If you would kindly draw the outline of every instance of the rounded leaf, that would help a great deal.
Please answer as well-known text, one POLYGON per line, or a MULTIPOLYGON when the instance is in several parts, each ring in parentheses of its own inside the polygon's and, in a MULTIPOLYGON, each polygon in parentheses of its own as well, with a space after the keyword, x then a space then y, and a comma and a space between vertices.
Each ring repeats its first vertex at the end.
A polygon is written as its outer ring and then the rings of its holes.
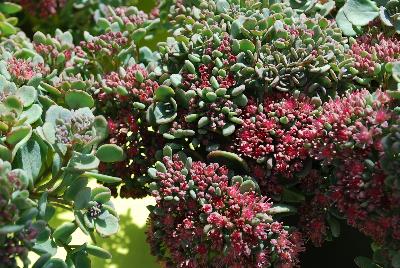
POLYGON ((119 146, 112 144, 105 144, 101 146, 97 149, 96 155, 100 161, 108 163, 122 161, 124 158, 124 154, 123 150, 119 146))
POLYGON ((73 109, 88 107, 90 108, 94 106, 94 101, 91 95, 81 90, 71 90, 66 93, 65 97, 65 101, 68 106, 73 109))

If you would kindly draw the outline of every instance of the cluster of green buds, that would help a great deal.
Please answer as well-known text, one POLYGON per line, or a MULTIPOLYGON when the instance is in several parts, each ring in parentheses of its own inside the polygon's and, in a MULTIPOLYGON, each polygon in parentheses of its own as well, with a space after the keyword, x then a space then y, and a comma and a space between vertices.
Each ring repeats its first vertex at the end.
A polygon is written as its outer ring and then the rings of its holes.
POLYGON ((40 256, 33 267, 90 267, 90 255, 105 258, 112 258, 107 251, 88 242, 77 245, 72 243, 72 235, 79 229, 95 243, 97 235, 105 238, 118 232, 119 219, 111 200, 111 190, 97 183, 115 183, 121 180, 116 177, 99 174, 98 169, 100 162, 115 162, 124 159, 124 153, 118 145, 102 144, 108 135, 108 127, 106 119, 102 115, 95 116, 91 109, 94 105, 94 100, 84 89, 85 83, 68 78, 66 69, 68 65, 62 55, 73 46, 70 34, 58 31, 55 38, 36 33, 34 43, 24 47, 17 46, 3 47, 0 63, 0 162, 1 207, 10 206, 16 211, 6 222, 0 221, 0 240, 10 242, 6 246, 17 247, 13 254, 3 255, 2 244, 0 259, 6 261, 6 267, 13 267, 18 257, 28 267, 27 252, 31 250, 40 256), (59 211, 70 211, 74 216, 69 221, 55 227, 50 221, 59 211), (35 45, 46 45, 59 52, 55 61, 36 52, 35 45), (54 257, 58 247, 64 248, 67 253, 65 260, 54 257))

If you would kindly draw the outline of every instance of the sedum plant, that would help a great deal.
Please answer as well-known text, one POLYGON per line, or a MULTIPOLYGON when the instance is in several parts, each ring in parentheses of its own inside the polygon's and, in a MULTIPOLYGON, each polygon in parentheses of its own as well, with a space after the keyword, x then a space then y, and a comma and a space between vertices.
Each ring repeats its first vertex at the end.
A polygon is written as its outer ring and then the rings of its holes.
POLYGON ((256 185, 252 179, 246 176, 233 176, 227 167, 214 163, 209 164, 199 161, 194 161, 183 154, 172 155, 171 147, 165 146, 163 160, 155 163, 155 168, 149 169, 149 176, 155 180, 150 185, 151 193, 156 199, 156 206, 150 208, 150 218, 148 234, 148 240, 151 246, 152 253, 165 262, 167 267, 227 267, 231 266, 246 267, 266 267, 272 264, 276 267, 294 267, 298 262, 298 255, 303 249, 301 237, 299 233, 274 220, 272 215, 281 212, 287 212, 288 208, 275 206, 256 191, 256 185))
MULTIPOLYGON (((351 28, 357 37, 347 39, 349 28, 344 27, 340 16, 347 16, 349 1, 339 10, 337 22, 323 17, 336 13, 332 10, 317 12, 323 7, 308 2, 307 15, 300 14, 297 3, 281 3, 246 1, 162 1, 160 13, 161 22, 169 28, 171 37, 158 45, 161 74, 154 73, 159 86, 154 92, 154 97, 147 111, 148 122, 169 144, 173 144, 198 161, 218 162, 237 172, 254 178, 262 194, 271 197, 274 201, 289 204, 297 208, 298 219, 290 222, 301 231, 304 240, 318 246, 339 236, 341 219, 373 239, 374 260, 363 257, 354 260, 359 267, 398 267, 397 209, 395 204, 398 196, 397 186, 392 184, 393 176, 380 163, 388 154, 385 136, 393 135, 390 128, 398 121, 398 54, 396 33, 375 22, 363 28, 351 28)), ((187 259, 186 248, 195 249, 181 244, 162 242, 169 231, 150 222, 149 240, 158 242, 153 246, 155 254, 173 266, 179 261, 186 260, 184 267, 201 267, 202 260, 195 257, 187 259)), ((152 168, 148 172, 157 182, 149 186, 158 202, 152 218, 160 221, 168 210, 166 199, 177 205, 181 202, 181 198, 163 197, 159 192, 158 177, 152 168)), ((171 226, 175 235, 184 225, 171 226)), ((167 193, 172 193, 179 188, 167 189, 167 193)), ((158 163, 159 172, 164 172, 158 163)), ((262 268, 270 264, 259 264, 262 268)), ((223 256, 230 256, 227 250, 223 256)), ((204 240, 208 238, 190 238, 204 240)))
POLYGON ((34 263, 34 267, 90 267, 90 256, 105 258, 112 258, 109 253, 96 245, 96 236, 107 237, 117 233, 120 220, 111 201, 111 190, 96 183, 120 182, 119 178, 98 173, 100 161, 111 162, 120 160, 124 157, 122 149, 115 145, 103 144, 108 135, 107 120, 102 116, 92 114, 93 98, 81 89, 81 84, 74 81, 66 82, 66 73, 71 60, 71 34, 58 31, 55 38, 47 37, 40 33, 36 34, 32 44, 25 39, 19 44, 19 38, 13 37, 6 41, 7 45, 1 47, 0 73, 0 145, 1 214, 0 229, 1 252, 0 256, 2 267, 30 266, 28 251, 34 251, 40 258, 34 263), (66 210, 74 216, 56 227, 50 222, 54 215, 66 210), (78 229, 93 240, 82 244, 74 244, 72 236, 78 229), (62 248, 67 252, 65 260, 55 257, 58 248, 62 248), (48 49, 51 53, 44 53, 48 49))

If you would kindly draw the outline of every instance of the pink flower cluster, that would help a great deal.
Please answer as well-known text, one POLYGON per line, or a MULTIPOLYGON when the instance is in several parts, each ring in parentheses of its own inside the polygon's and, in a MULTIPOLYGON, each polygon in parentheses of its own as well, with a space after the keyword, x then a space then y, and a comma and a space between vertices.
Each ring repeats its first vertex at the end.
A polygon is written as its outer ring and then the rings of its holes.
POLYGON ((150 217, 150 229, 148 233, 148 240, 151 244, 153 255, 164 256, 161 251, 166 250, 170 253, 168 259, 164 259, 169 267, 267 267, 273 263, 278 267, 295 267, 298 262, 297 256, 303 249, 301 236, 296 232, 290 232, 279 222, 273 221, 269 211, 272 205, 267 199, 254 192, 241 192, 238 185, 229 186, 228 169, 217 164, 206 164, 202 162, 193 162, 190 168, 175 155, 172 159, 164 156, 163 162, 166 168, 166 172, 157 172, 157 189, 151 191, 157 202, 150 217), (212 254, 215 252, 223 252, 223 254, 212 254))
POLYGON ((271 171, 275 175, 281 175, 288 178, 292 178, 293 174, 302 170, 304 161, 309 155, 305 145, 314 134, 310 126, 314 120, 313 112, 316 108, 307 97, 303 97, 295 98, 288 94, 279 94, 275 96, 267 96, 263 103, 263 108, 262 112, 254 102, 250 102, 246 107, 241 117, 243 121, 241 128, 237 131, 236 136, 235 149, 242 155, 265 163, 265 168, 271 171))
POLYGON ((357 228, 362 232, 371 237, 378 243, 383 243, 387 240, 400 240, 399 214, 393 213, 397 210, 400 199, 399 193, 393 193, 389 188, 386 192, 385 181, 386 177, 377 162, 374 167, 370 166, 357 156, 353 158, 343 159, 340 166, 337 167, 336 171, 337 183, 330 188, 330 197, 337 207, 346 217, 349 224, 357 228))
POLYGON ((40 17, 45 18, 51 16, 56 15, 59 9, 61 9, 66 5, 67 1, 68 0, 18 0, 17 2, 26 10, 30 12, 34 15, 38 14, 40 17))
MULTIPOLYGON (((158 17, 159 10, 156 8, 153 9, 150 14, 148 14, 140 10, 136 12, 134 12, 130 11, 128 7, 118 7, 114 9, 115 14, 122 20, 124 24, 132 24, 138 26, 143 24, 150 19, 153 19, 158 17)), ((109 21, 114 22, 114 16, 109 15, 108 18, 109 21)))
MULTIPOLYGON (((92 54, 96 53, 100 51, 104 52, 106 55, 110 56, 120 51, 120 47, 128 45, 128 38, 124 36, 121 32, 110 32, 94 37, 89 41, 81 41, 79 46, 76 48, 77 52, 81 52, 85 51, 92 54)), ((80 55, 80 53, 76 54, 81 57, 85 57, 85 55, 80 55)))
MULTIPOLYGON (((233 73, 229 72, 229 67, 237 62, 236 56, 232 52, 231 46, 232 41, 229 36, 225 36, 221 43, 214 49, 222 54, 222 58, 221 62, 225 68, 221 68, 228 70, 225 75, 217 75, 216 79, 220 87, 228 89, 236 84, 233 73)), ((213 69, 215 66, 215 61, 211 61, 210 63, 206 64, 200 64, 197 69, 199 76, 192 74, 188 73, 184 73, 183 76, 184 79, 182 83, 187 89, 201 89, 212 86, 210 80, 213 74, 213 69)), ((214 46, 211 40, 208 46, 202 53, 213 58, 217 58, 213 54, 214 46)))
POLYGON ((380 140, 385 129, 389 126, 388 121, 392 115, 388 108, 388 105, 391 99, 386 93, 378 90, 374 96, 366 90, 361 90, 350 93, 343 97, 331 100, 323 104, 323 112, 318 118, 314 120, 312 128, 315 134, 310 141, 312 145, 311 153, 314 158, 327 162, 331 162, 334 158, 339 158, 343 159, 354 154, 356 150, 360 156, 364 156, 372 148, 381 150, 380 140))
POLYGON ((15 80, 15 82, 19 83, 23 83, 28 81, 35 76, 39 74, 43 75, 44 76, 49 73, 49 68, 44 65, 45 64, 39 63, 34 63, 30 61, 22 59, 12 58, 7 61, 7 69, 8 71, 15 80))
POLYGON ((363 70, 369 73, 373 73, 375 69, 375 65, 378 63, 384 63, 398 61, 400 57, 400 39, 396 36, 387 36, 382 33, 377 34, 372 34, 368 33, 357 38, 356 42, 352 45, 351 50, 351 54, 355 59, 355 68, 363 70))
POLYGON ((303 233, 304 237, 309 238, 314 245, 318 247, 322 245, 326 238, 328 227, 326 220, 326 216, 331 205, 330 199, 326 194, 317 192, 314 196, 310 201, 306 202, 300 207, 299 212, 300 219, 298 225, 303 233))
POLYGON ((120 86, 125 88, 129 93, 129 97, 127 96, 118 95, 119 101, 125 101, 133 96, 139 101, 147 104, 152 101, 153 94, 155 90, 158 86, 158 83, 147 78, 148 74, 147 70, 139 64, 134 64, 126 68, 123 76, 115 71, 111 72, 105 75, 103 80, 106 86, 115 89, 120 86), (135 74, 140 73, 144 80, 140 82, 137 79, 135 74))
MULTIPOLYGON (((311 140, 312 147, 310 154, 317 160, 322 160, 323 165, 328 165, 333 167, 336 182, 330 185, 325 194, 325 198, 319 198, 319 201, 312 206, 311 213, 315 215, 315 208, 321 208, 322 213, 329 203, 336 207, 346 218, 348 223, 374 239, 378 243, 389 243, 394 240, 399 241, 399 218, 396 207, 400 199, 400 193, 394 188, 386 186, 385 182, 387 177, 380 166, 379 159, 383 152, 381 140, 396 116, 390 110, 389 105, 392 99, 384 92, 376 91, 373 95, 366 90, 359 90, 340 98, 331 100, 323 105, 323 110, 320 116, 314 120, 313 127, 315 135, 311 140)), ((307 215, 303 215, 304 220, 303 224, 313 240, 318 246, 321 242, 320 236, 324 235, 322 218, 316 214, 314 218, 307 215), (316 226, 307 227, 306 221, 309 225, 317 220, 322 229, 317 238, 313 238, 312 229, 319 230, 316 226)))

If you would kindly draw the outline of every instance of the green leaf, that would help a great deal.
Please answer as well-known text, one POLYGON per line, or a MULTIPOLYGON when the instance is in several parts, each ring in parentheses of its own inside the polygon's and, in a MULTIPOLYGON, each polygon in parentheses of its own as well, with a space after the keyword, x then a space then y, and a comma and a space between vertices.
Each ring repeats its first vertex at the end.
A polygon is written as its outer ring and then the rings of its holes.
POLYGON ((14 111, 18 114, 20 114, 21 113, 23 109, 23 105, 20 99, 15 96, 12 95, 7 97, 2 101, 5 107, 10 111, 14 111))
POLYGON ((33 103, 37 98, 37 92, 35 88, 31 86, 23 86, 19 88, 16 93, 16 96, 21 100, 24 107, 28 107, 33 104, 33 103))
POLYGON ((80 190, 87 186, 88 182, 88 180, 87 178, 83 178, 79 177, 81 178, 77 178, 67 189, 64 194, 63 198, 68 201, 74 201, 77 195, 80 190))
POLYGON ((40 257, 34 264, 32 267, 33 268, 42 268, 47 262, 51 257, 51 254, 47 253, 40 256, 40 257))
POLYGON ((397 254, 396 252, 392 258, 392 261, 391 261, 393 268, 400 268, 400 251, 397 252, 397 254))
POLYGON ((36 121, 40 119, 43 111, 39 104, 33 104, 31 107, 21 113, 20 118, 26 118, 25 124, 32 124, 36 122, 36 121))
POLYGON ((100 247, 92 245, 87 245, 86 248, 86 252, 91 255, 104 259, 108 259, 112 258, 112 255, 106 250, 100 247))
POLYGON ((3 2, 5 3, 0 3, 0 12, 8 14, 13 14, 19 12, 22 8, 21 6, 14 3, 8 2, 3 2))
POLYGON ((289 205, 283 204, 274 204, 268 212, 270 214, 291 214, 296 212, 298 210, 294 207, 289 205))
POLYGON ((184 66, 187 71, 192 74, 196 74, 196 70, 195 67, 191 61, 187 60, 185 60, 185 62, 184 66))
POLYGON ((348 20, 344 13, 343 8, 341 8, 338 12, 336 16, 336 21, 338 25, 341 29, 342 30, 344 35, 351 36, 355 36, 356 34, 356 33, 353 28, 353 24, 348 20))
POLYGON ((77 229, 77 225, 75 223, 69 222, 68 223, 64 223, 58 227, 57 227, 53 233, 53 237, 55 240, 66 241, 69 239, 73 232, 77 229))
POLYGON ((74 211, 75 221, 78 226, 82 231, 84 234, 89 235, 90 230, 86 227, 84 217, 81 211, 74 211))
POLYGON ((247 180, 242 183, 241 182, 240 188, 240 192, 242 193, 255 191, 256 187, 256 184, 251 180, 247 180))
POLYGON ((7 234, 17 232, 23 229, 24 227, 24 225, 5 225, 1 227, 0 228, 0 234, 7 234))
POLYGON ((116 177, 102 174, 97 173, 93 172, 88 172, 88 171, 84 173, 83 176, 94 178, 98 181, 106 183, 116 183, 121 181, 121 178, 116 177))
POLYGON ((283 190, 282 197, 282 201, 289 202, 301 202, 305 201, 305 196, 300 193, 294 191, 286 188, 283 190))
POLYGON ((225 0, 217 0, 215 4, 216 4, 217 12, 220 13, 227 13, 230 7, 229 2, 225 0))
POLYGON ((105 236, 109 236, 114 234, 118 232, 119 226, 118 222, 118 218, 111 214, 107 211, 105 211, 95 220, 96 230, 100 235, 105 236))
POLYGON ((243 39, 241 40, 240 41, 240 51, 244 52, 249 51, 253 53, 254 51, 255 53, 255 47, 254 43, 247 39, 243 39))
POLYGON ((77 152, 76 151, 70 160, 68 167, 72 167, 74 169, 78 171, 88 171, 92 170, 97 169, 98 166, 100 162, 99 159, 95 156, 91 154, 82 154, 77 152))
POLYGON ((157 124, 164 124, 172 122, 176 117, 177 116, 176 109, 169 103, 164 103, 160 102, 156 104, 153 111, 155 119, 157 124))
POLYGON ((47 205, 47 199, 48 193, 46 192, 44 192, 41 196, 38 202, 38 206, 39 216, 42 220, 45 216, 47 205))
POLYGON ((41 243, 36 243, 33 247, 33 251, 39 254, 39 255, 48 253, 49 254, 53 256, 57 253, 57 246, 53 240, 49 239, 41 243))
POLYGON ((222 134, 225 136, 228 136, 234 133, 235 129, 235 125, 231 123, 226 123, 228 124, 225 124, 222 130, 222 134))
POLYGON ((343 10, 344 14, 347 18, 353 25, 360 26, 364 26, 366 25, 375 18, 379 15, 379 9, 375 3, 376 2, 374 2, 370 0, 350 0, 343 6, 343 10))
POLYGON ((71 90, 67 92, 66 91, 65 100, 66 103, 70 108, 75 109, 87 107, 90 108, 94 106, 94 101, 91 95, 81 90, 71 90))
POLYGON ((11 161, 12 157, 12 154, 10 150, 6 147, 0 144, 0 159, 8 161, 11 161))
POLYGON ((43 268, 68 268, 66 263, 62 260, 57 258, 52 258, 54 259, 51 259, 45 264, 43 268))
POLYGON ((97 149, 96 155, 100 161, 108 163, 117 162, 122 161, 124 158, 124 153, 122 149, 118 146, 114 144, 104 144, 97 149))
POLYGON ((333 237, 339 237, 340 235, 340 223, 337 219, 330 215, 327 219, 330 227, 331 232, 333 237))
POLYGON ((14 127, 10 133, 8 135, 6 139, 6 142, 11 145, 15 146, 15 145, 26 137, 30 135, 31 135, 32 130, 31 126, 27 125, 24 126, 14 127))
POLYGON ((105 203, 108 202, 111 197, 111 193, 110 189, 104 186, 98 186, 92 190, 91 196, 91 200, 101 203, 105 203), (97 200, 96 197, 100 194, 99 198, 102 199, 102 197, 104 193, 107 194, 108 198, 108 199, 103 201, 103 200, 97 200))
POLYGON ((242 170, 247 171, 249 170, 249 168, 245 161, 240 157, 237 154, 225 151, 216 150, 211 152, 207 155, 207 158, 212 162, 217 162, 221 164, 226 165, 234 169, 238 169, 238 168, 242 170))
POLYGON ((74 202, 74 208, 77 210, 87 208, 89 202, 91 198, 91 189, 88 187, 84 187, 79 191, 75 197, 74 202))
POLYGON ((33 37, 33 41, 37 43, 44 44, 46 43, 46 39, 47 39, 45 35, 42 32, 38 31, 34 33, 33 37))
POLYGON ((45 121, 52 124, 54 126, 56 126, 56 122, 57 120, 61 120, 67 122, 71 120, 72 115, 71 111, 67 109, 57 105, 52 105, 47 111, 45 121))
POLYGON ((0 30, 3 35, 8 36, 16 33, 17 31, 17 30, 13 25, 6 21, 0 21, 0 30))
POLYGON ((391 64, 391 70, 393 78, 399 83, 400 83, 400 62, 395 62, 391 64))
POLYGON ((49 84, 42 82, 41 81, 40 85, 42 88, 50 94, 56 96, 61 96, 62 94, 57 88, 49 84))
POLYGON ((111 24, 107 19, 103 18, 99 18, 97 21, 97 25, 103 30, 105 30, 111 26, 111 24))
POLYGON ((20 147, 15 157, 15 163, 16 167, 23 169, 27 174, 28 177, 34 182, 35 182, 39 175, 43 165, 46 161, 45 154, 45 148, 42 148, 36 138, 30 138, 24 145, 20 147))
POLYGON ((108 135, 108 124, 106 119, 102 116, 96 116, 93 125, 96 131, 96 135, 98 136, 100 141, 104 140, 108 135))
POLYGON ((164 85, 160 85, 155 91, 155 100, 158 101, 162 101, 164 102, 169 100, 171 98, 169 97, 173 97, 175 94, 174 90, 170 87, 164 85))
POLYGON ((77 252, 75 255, 74 260, 74 264, 76 268, 90 268, 91 266, 91 261, 90 259, 85 253, 81 252, 77 252))
POLYGON ((171 82, 174 87, 179 87, 181 84, 182 80, 182 76, 179 74, 172 74, 170 77, 171 82))
POLYGON ((354 259, 354 260, 356 264, 359 268, 374 268, 374 264, 372 260, 366 257, 360 256, 359 256, 354 259))

